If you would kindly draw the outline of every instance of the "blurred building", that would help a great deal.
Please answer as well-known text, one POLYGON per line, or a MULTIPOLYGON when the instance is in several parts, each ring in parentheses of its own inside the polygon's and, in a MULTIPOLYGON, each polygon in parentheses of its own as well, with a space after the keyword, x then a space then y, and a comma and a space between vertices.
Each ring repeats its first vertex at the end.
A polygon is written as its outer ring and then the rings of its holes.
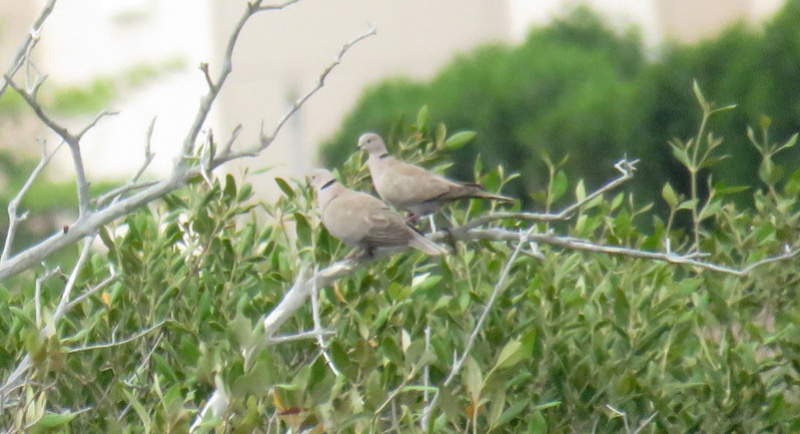
MULTIPOLYGON (((343 117, 356 103, 364 88, 389 76, 399 75, 427 80, 455 54, 489 42, 521 40, 531 25, 541 25, 584 4, 602 13, 616 28, 640 27, 648 46, 656 47, 665 40, 693 41, 712 36, 727 24, 741 20, 757 24, 781 6, 782 0, 408 0, 304 0, 285 9, 257 14, 243 31, 234 58, 234 70, 225 86, 209 122, 218 141, 224 142, 237 124, 244 126, 238 145, 249 145, 256 141, 262 122, 268 132, 298 96, 313 86, 321 70, 330 63, 343 44, 375 24, 379 33, 353 48, 329 78, 324 88, 286 125, 273 146, 256 159, 242 161, 225 169, 237 173, 247 166, 253 171, 274 165, 275 169, 255 179, 259 191, 274 191, 273 175, 298 177, 314 164, 317 144, 333 134, 343 117)), ((207 85, 196 66, 207 61, 214 76, 232 26, 244 11, 244 0, 60 0, 46 23, 36 53, 37 66, 58 86, 91 86, 99 79, 114 77, 117 96, 107 107, 121 114, 104 120, 85 137, 84 153, 91 176, 124 178, 135 171, 142 160, 145 133, 152 118, 157 117, 152 143, 158 155, 152 169, 160 174, 168 171, 207 85)), ((3 71, 44 0, 19 2, 0 2, 0 60, 3 71)), ((0 146, 38 150, 31 133, 23 143, 17 135, 4 134, 0 122, 0 146)), ((75 131, 90 121, 93 115, 67 116, 57 117, 75 131)), ((68 171, 71 161, 65 153, 62 164, 68 171)))

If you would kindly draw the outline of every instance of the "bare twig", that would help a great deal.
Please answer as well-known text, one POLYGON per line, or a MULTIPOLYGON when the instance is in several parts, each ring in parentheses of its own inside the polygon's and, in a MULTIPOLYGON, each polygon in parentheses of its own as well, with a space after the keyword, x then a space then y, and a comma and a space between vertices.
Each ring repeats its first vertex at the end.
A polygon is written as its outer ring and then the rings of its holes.
MULTIPOLYGON (((325 68, 320 75, 315 86, 295 101, 291 107, 277 123, 270 134, 265 134, 262 129, 260 137, 259 143, 247 149, 237 152, 232 153, 226 148, 215 160, 216 166, 232 159, 256 156, 270 145, 283 126, 305 103, 311 97, 324 86, 326 79, 330 72, 340 64, 345 54, 355 45, 361 41, 377 33, 377 27, 371 26, 368 31, 358 36, 344 45, 332 63, 325 68)), ((294 3, 294 1, 287 3, 289 4, 294 3)))
POLYGON ((46 142, 40 139, 40 145, 42 149, 42 155, 39 162, 15 196, 9 203, 8 208, 9 226, 4 247, 0 259, 0 264, 8 259, 16 234, 17 225, 27 217, 27 211, 21 215, 17 214, 18 207, 22 199, 30 188, 33 182, 38 176, 41 171, 46 167, 64 142, 62 140, 52 153, 48 153, 46 147, 46 142))
MULTIPOLYGON (((132 335, 127 338, 107 343, 91 345, 87 346, 66 348, 66 352, 70 354, 87 351, 93 351, 93 350, 110 348, 127 344, 136 340, 158 329, 165 324, 172 321, 170 320, 163 320, 151 326, 132 335)), ((69 338, 64 339, 69 341, 69 338)))
POLYGON ((66 309, 69 310, 71 309, 107 286, 118 278, 118 276, 112 268, 112 274, 108 277, 102 281, 73 300, 69 302, 66 309))
MULTIPOLYGON (((214 81, 207 72, 208 66, 204 70, 209 87, 208 93, 202 99, 194 121, 187 135, 184 140, 180 154, 182 158, 176 168, 176 175, 180 176, 188 167, 186 158, 191 155, 198 136, 210 112, 212 106, 233 68, 233 53, 242 29, 252 16, 263 10, 268 10, 267 6, 261 6, 262 0, 254 0, 249 3, 243 14, 235 25, 227 44, 223 57, 222 69, 214 81)), ((273 7, 270 9, 280 9, 299 1, 293 0, 282 5, 273 7)))
MULTIPOLYGON (((736 268, 696 259, 703 256, 696 253, 683 255, 667 252, 648 251, 620 246, 613 246, 595 243, 582 239, 555 235, 551 232, 541 234, 533 233, 529 235, 529 239, 539 243, 553 245, 569 249, 619 255, 663 261, 678 264, 697 267, 706 270, 743 277, 748 275, 756 268, 774 262, 787 260, 798 256, 800 249, 792 249, 787 246, 783 253, 760 260, 741 268, 736 268)), ((462 241, 487 240, 496 241, 515 241, 518 237, 518 232, 500 228, 493 228, 489 229, 473 229, 452 238, 462 241)), ((444 234, 435 234, 431 237, 435 240, 444 238, 444 234)))
POLYGON ((536 227, 533 226, 524 233, 517 233, 517 245, 508 259, 505 266, 500 275, 478 321, 469 337, 462 353, 461 357, 455 359, 452 367, 450 373, 423 410, 421 423, 423 427, 428 427, 433 410, 437 404, 440 396, 441 388, 449 386, 460 370, 470 353, 478 334, 483 330, 483 325, 497 298, 503 291, 506 286, 506 281, 509 275, 514 262, 524 246, 528 243, 528 238, 536 227))
POLYGON ((312 303, 312 316, 314 324, 314 330, 317 335, 317 342, 323 357, 333 373, 337 376, 341 376, 341 373, 335 365, 327 350, 328 346, 323 334, 324 329, 321 323, 319 301, 319 289, 317 280, 313 280, 312 283, 311 299, 312 303))
POLYGON ((85 169, 80 148, 80 141, 83 135, 105 116, 115 114, 110 112, 102 112, 88 125, 77 135, 74 135, 48 115, 36 100, 34 94, 21 88, 17 83, 12 80, 10 76, 6 75, 5 79, 9 86, 13 88, 26 102, 31 108, 37 116, 46 126, 57 134, 69 146, 73 161, 75 171, 79 205, 79 221, 87 217, 89 212, 89 183, 86 176, 85 169))
POLYGON ((68 279, 59 302, 54 312, 50 323, 48 326, 53 328, 48 330, 47 326, 45 328, 45 335, 50 336, 54 335, 56 331, 56 326, 61 317, 67 312, 72 291, 85 262, 88 259, 94 237, 85 238, 84 245, 78 259, 68 279))
POLYGON ((618 187, 632 178, 636 169, 635 165, 639 162, 639 160, 629 161, 624 159, 616 163, 614 167, 621 172, 621 175, 585 197, 557 213, 537 213, 515 212, 496 212, 484 215, 471 220, 460 227, 452 229, 451 232, 456 238, 472 229, 494 221, 509 219, 548 222, 565 220, 571 217, 576 210, 603 194, 618 187))
POLYGON ((274 336, 267 340, 267 344, 276 344, 296 341, 300 340, 313 339, 317 339, 320 335, 324 336, 334 334, 333 330, 310 330, 312 331, 301 332, 289 335, 279 336, 274 336))
POLYGON ((43 283, 52 276, 61 272, 60 266, 55 268, 56 269, 46 270, 44 274, 36 279, 35 286, 35 292, 34 297, 36 320, 36 327, 41 329, 42 325, 42 316, 41 293, 41 288, 43 283))
MULTIPOLYGON (((11 77, 18 71, 29 57, 32 49, 39 40, 42 27, 44 23, 52 12, 55 6, 56 0, 48 0, 33 23, 32 27, 20 45, 13 57, 12 61, 4 75, 11 77)), ((5 78, 0 86, 0 98, 5 92, 9 83, 5 78)))
POLYGON ((155 157, 155 153, 151 151, 151 145, 152 137, 156 120, 156 117, 153 117, 148 127, 146 134, 145 146, 144 153, 144 160, 142 165, 131 180, 132 183, 136 183, 150 164, 155 157))
POLYGON ((257 11, 279 10, 298 2, 300 0, 290 0, 282 4, 276 5, 269 5, 257 6, 257 11))

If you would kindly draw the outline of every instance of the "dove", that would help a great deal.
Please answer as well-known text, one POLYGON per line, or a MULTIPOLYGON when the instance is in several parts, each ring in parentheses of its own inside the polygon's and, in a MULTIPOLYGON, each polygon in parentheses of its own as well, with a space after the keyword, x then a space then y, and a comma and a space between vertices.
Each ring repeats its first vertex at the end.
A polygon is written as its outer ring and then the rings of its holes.
POLYGON ((511 198, 492 194, 484 191, 481 185, 473 183, 463 183, 447 179, 421 167, 398 160, 389 154, 385 144, 380 136, 374 133, 365 133, 359 138, 358 148, 368 153, 368 168, 375 188, 380 197, 392 207, 410 212, 409 220, 414 220, 419 217, 437 212, 448 202, 469 198, 480 198, 508 202, 514 202, 511 198))
POLYGON ((444 254, 447 250, 426 238, 405 222, 404 218, 379 199, 367 193, 351 190, 339 183, 327 169, 315 169, 308 174, 309 183, 317 190, 317 204, 322 217, 322 223, 332 235, 347 245, 361 249, 367 258, 373 259, 378 255, 394 253, 412 247, 432 256, 444 254))

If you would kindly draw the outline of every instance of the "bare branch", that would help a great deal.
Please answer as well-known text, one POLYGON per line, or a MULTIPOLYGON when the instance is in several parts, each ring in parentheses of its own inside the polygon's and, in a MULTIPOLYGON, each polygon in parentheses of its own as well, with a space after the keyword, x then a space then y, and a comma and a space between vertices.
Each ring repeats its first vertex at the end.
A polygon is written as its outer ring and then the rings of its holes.
POLYGON ((257 6, 257 11, 279 10, 298 2, 300 0, 291 0, 279 5, 271 5, 257 6))
POLYGON ((219 91, 218 90, 217 86, 214 84, 212 79, 210 76, 209 67, 208 63, 204 62, 202 63, 201 63, 199 68, 203 73, 210 91, 215 92, 219 91))
POLYGON ((569 219, 575 211, 601 195, 615 188, 634 177, 635 166, 639 160, 629 161, 624 159, 616 163, 614 167, 620 171, 622 175, 614 179, 590 194, 559 212, 554 214, 548 213, 543 214, 539 213, 513 212, 497 212, 484 215, 474 219, 457 228, 451 230, 455 237, 458 237, 472 229, 494 221, 509 219, 547 222, 554 221, 561 221, 569 219))
MULTIPOLYGON (((192 154, 196 140, 207 118, 213 104, 220 91, 231 72, 233 67, 232 59, 234 50, 241 32, 244 26, 251 17, 262 10, 261 0, 255 0, 250 2, 234 28, 228 41, 223 57, 223 63, 222 68, 216 80, 212 80, 209 74, 206 74, 207 80, 209 84, 209 91, 202 99, 194 121, 187 134, 182 145, 180 154, 182 157, 181 163, 176 166, 176 171, 186 170, 186 157, 192 154)), ((284 7, 294 3, 299 0, 292 0, 281 7, 284 7)), ((209 70, 207 65, 204 70, 209 70)))
MULTIPOLYGON (((763 259, 748 265, 743 268, 736 268, 696 259, 703 256, 696 253, 681 255, 669 252, 648 251, 620 246, 612 246, 600 244, 577 238, 557 236, 550 232, 542 234, 531 233, 528 239, 539 243, 553 245, 569 249, 619 255, 664 261, 676 264, 692 266, 711 271, 743 277, 748 275, 756 268, 774 262, 788 260, 800 255, 800 249, 787 248, 783 253, 763 259)), ((461 241, 487 240, 494 241, 513 241, 518 239, 518 232, 500 228, 492 228, 490 229, 473 229, 466 232, 458 232, 460 236, 452 238, 461 241)), ((445 234, 438 233, 432 235, 432 239, 436 240, 445 239, 445 234)))
POLYGON ((314 330, 317 334, 317 342, 323 357, 333 373, 338 377, 341 373, 334 363, 327 350, 328 346, 323 334, 324 328, 322 328, 319 304, 319 288, 317 285, 318 283, 315 279, 312 284, 311 299, 312 303, 312 316, 314 324, 314 330))
POLYGON ((74 307, 104 288, 117 279, 118 275, 112 270, 112 275, 108 277, 70 302, 67 306, 66 311, 70 310, 74 307))
POLYGON ((17 225, 27 217, 27 211, 20 216, 17 212, 20 202, 30 188, 33 182, 38 176, 41 171, 48 165, 52 158, 64 143, 62 140, 52 153, 47 152, 45 140, 41 140, 40 143, 42 150, 42 155, 39 162, 23 185, 12 200, 10 201, 8 206, 9 226, 3 250, 0 256, 0 264, 8 259, 16 234, 17 225))
POLYGON ((83 265, 88 258, 91 248, 91 246, 94 236, 85 238, 84 246, 64 288, 62 296, 49 324, 53 328, 48 331, 46 326, 45 331, 45 335, 50 336, 54 335, 56 331, 56 326, 61 317, 67 312, 69 304, 71 293, 75 285, 78 276, 83 268, 83 265))
POLYGON ((456 359, 447 378, 424 408, 421 422, 423 427, 427 427, 434 408, 437 404, 440 396, 441 387, 448 387, 460 370, 470 353, 478 334, 482 331, 483 325, 497 298, 503 291, 506 286, 506 281, 509 275, 514 262, 522 250, 523 246, 527 244, 528 238, 536 227, 533 226, 523 233, 517 233, 517 245, 507 261, 484 309, 467 341, 461 357, 456 359))
MULTIPOLYGON (((12 77, 22 66, 27 58, 29 58, 31 51, 38 41, 42 26, 53 10, 57 0, 48 0, 35 20, 30 31, 22 42, 14 55, 11 63, 5 73, 3 77, 12 77)), ((5 92, 9 82, 5 78, 0 86, 0 98, 5 92)))
POLYGON ((136 183, 150 164, 154 158, 156 154, 151 151, 151 143, 152 137, 154 130, 154 126, 156 121, 156 117, 153 118, 147 129, 146 136, 144 155, 144 161, 142 165, 134 176, 131 181, 132 183, 136 183))
POLYGON ((355 45, 361 41, 377 33, 377 27, 371 26, 369 30, 343 45, 343 46, 333 62, 324 69, 319 77, 315 86, 299 98, 277 123, 272 132, 268 136, 262 130, 259 143, 249 148, 236 153, 227 153, 223 152, 215 161, 216 166, 232 159, 256 156, 270 145, 283 126, 305 103, 311 97, 324 86, 325 80, 332 70, 336 68, 341 62, 344 55, 355 45))
POLYGON ((87 346, 67 348, 66 352, 70 354, 87 351, 110 348, 127 344, 136 340, 160 328, 165 324, 173 321, 168 319, 160 321, 156 324, 138 332, 127 338, 112 342, 87 346))
POLYGON ((312 330, 310 331, 296 333, 291 335, 279 336, 275 336, 271 338, 266 342, 269 344, 277 344, 296 341, 300 340, 313 339, 318 339, 319 336, 331 335, 335 332, 328 330, 312 330))
POLYGON ((96 116, 94 120, 80 131, 76 137, 79 142, 82 139, 83 135, 96 125, 103 117, 110 116, 114 116, 120 113, 115 111, 113 112, 109 112, 104 110, 96 116))
POLYGON ((23 89, 10 78, 7 74, 5 77, 7 84, 14 89, 26 102, 33 110, 39 119, 49 128, 57 134, 66 142, 70 149, 76 174, 76 181, 78 193, 79 207, 79 220, 85 218, 89 211, 89 184, 87 180, 84 166, 80 149, 80 138, 103 117, 113 113, 105 112, 101 113, 86 127, 76 136, 72 134, 64 127, 59 124, 47 115, 44 110, 31 93, 23 89))

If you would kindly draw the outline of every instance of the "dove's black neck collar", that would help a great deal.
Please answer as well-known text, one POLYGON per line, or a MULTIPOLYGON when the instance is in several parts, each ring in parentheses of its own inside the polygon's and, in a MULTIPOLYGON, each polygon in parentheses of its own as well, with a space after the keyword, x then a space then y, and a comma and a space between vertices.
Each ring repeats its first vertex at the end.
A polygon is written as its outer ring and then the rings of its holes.
POLYGON ((388 152, 386 152, 378 156, 378 159, 384 159, 391 156, 390 155, 388 152))
POLYGON ((332 179, 320 187, 320 190, 323 190, 333 185, 336 181, 335 179, 332 179))

